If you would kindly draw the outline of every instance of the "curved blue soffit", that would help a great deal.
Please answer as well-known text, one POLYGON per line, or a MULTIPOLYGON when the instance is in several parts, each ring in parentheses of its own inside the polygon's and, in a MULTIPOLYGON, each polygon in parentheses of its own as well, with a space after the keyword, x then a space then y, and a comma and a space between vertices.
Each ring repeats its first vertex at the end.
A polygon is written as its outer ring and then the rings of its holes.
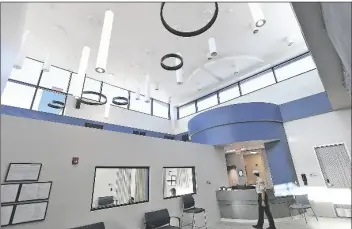
POLYGON ((292 160, 289 149, 283 123, 279 106, 274 104, 266 103, 247 103, 245 104, 237 104, 213 109, 199 114, 189 121, 188 125, 191 141, 202 144, 217 145, 229 144, 234 142, 238 142, 258 140, 271 140, 275 139, 280 140, 266 146, 267 156, 268 163, 271 171, 273 185, 293 182, 297 179, 295 173, 292 160))
POLYGON ((216 108, 199 114, 191 119, 188 124, 188 127, 192 142, 215 145, 231 143, 237 141, 264 140, 277 138, 270 129, 274 128, 277 124, 282 125, 282 119, 279 106, 275 104, 256 102, 254 103, 249 103, 237 104, 216 108))

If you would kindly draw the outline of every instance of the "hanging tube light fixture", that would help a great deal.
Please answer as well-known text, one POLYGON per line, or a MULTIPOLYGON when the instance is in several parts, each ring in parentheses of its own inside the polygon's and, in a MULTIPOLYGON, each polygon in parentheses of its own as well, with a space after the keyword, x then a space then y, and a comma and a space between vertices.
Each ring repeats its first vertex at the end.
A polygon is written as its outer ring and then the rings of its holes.
POLYGON ((107 120, 109 117, 110 109, 110 105, 112 101, 111 97, 110 99, 109 97, 108 100, 106 104, 105 105, 105 109, 104 116, 107 120))
POLYGON ((85 77, 87 68, 88 67, 88 63, 90 52, 90 48, 86 46, 83 47, 83 48, 79 66, 78 73, 76 77, 76 86, 74 90, 73 95, 77 98, 79 98, 81 95, 85 77))
MULTIPOLYGON (((179 68, 181 69, 176 70, 176 81, 178 85, 182 85, 183 83, 183 68, 179 68)), ((182 62, 177 58, 175 58, 175 64, 176 66, 180 64, 182 62)), ((176 53, 180 56, 182 55, 180 53, 176 53)))
POLYGON ((42 70, 45 72, 49 72, 51 67, 50 60, 50 53, 48 53, 43 64, 42 70))
POLYGON ((266 21, 264 17, 264 14, 261 8, 261 7, 260 3, 248 3, 249 7, 253 20, 254 23, 256 27, 261 27, 265 25, 266 21))
POLYGON ((149 74, 146 75, 145 90, 145 102, 148 103, 150 102, 150 78, 149 74))
POLYGON ((140 89, 139 86, 136 90, 136 98, 134 99, 139 100, 140 100, 140 89))
POLYGON ((209 50, 210 55, 213 57, 217 56, 217 49, 215 39, 214 37, 210 37, 208 40, 209 50))
POLYGON ((106 70, 109 47, 111 36, 112 29, 113 25, 114 13, 110 10, 109 10, 105 12, 104 24, 103 25, 100 43, 97 58, 96 69, 95 67, 96 72, 100 73, 104 73, 106 70))
POLYGON ((16 59, 15 63, 13 67, 16 69, 22 69, 23 63, 26 57, 26 51, 28 39, 30 35, 30 31, 29 30, 25 30, 23 35, 22 38, 20 50, 16 58, 16 59))

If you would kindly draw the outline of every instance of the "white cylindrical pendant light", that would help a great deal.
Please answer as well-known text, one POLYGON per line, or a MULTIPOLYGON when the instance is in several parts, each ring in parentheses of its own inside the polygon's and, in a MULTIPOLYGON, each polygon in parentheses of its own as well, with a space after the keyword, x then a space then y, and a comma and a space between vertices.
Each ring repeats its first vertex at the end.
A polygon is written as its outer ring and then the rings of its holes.
POLYGON ((213 57, 217 56, 217 51, 215 39, 214 37, 210 37, 208 40, 209 50, 210 55, 213 57))
POLYGON ((265 25, 266 21, 264 17, 263 11, 262 11, 260 3, 248 3, 249 7, 253 20, 254 23, 256 27, 261 27, 265 25))
POLYGON ((110 10, 109 10, 105 12, 104 24, 103 25, 100 43, 97 58, 96 69, 95 67, 96 72, 100 73, 104 73, 106 70, 109 47, 111 36, 112 29, 113 25, 114 13, 110 10))
POLYGON ((43 64, 42 70, 45 72, 49 72, 50 70, 51 65, 50 62, 50 53, 48 53, 45 60, 43 64))
POLYGON ((140 100, 140 88, 138 87, 136 91, 136 98, 134 99, 139 100, 140 100))
MULTIPOLYGON (((184 84, 183 83, 183 68, 179 68, 181 69, 176 70, 176 81, 178 85, 184 84)), ((175 61, 175 65, 179 65, 180 64, 180 60, 176 58, 175 61)), ((182 55, 180 53, 176 53, 180 56, 182 55)))
POLYGON ((22 38, 20 50, 17 56, 15 63, 13 67, 16 69, 22 69, 23 63, 26 57, 26 52, 28 39, 30 35, 30 31, 29 30, 25 30, 23 35, 22 38))
POLYGON ((80 63, 77 76, 76 77, 76 83, 75 88, 73 94, 76 98, 79 98, 81 95, 85 77, 89 59, 90 52, 90 48, 86 46, 84 46, 82 52, 80 63))
POLYGON ((146 77, 145 88, 145 102, 148 103, 150 102, 150 77, 147 73, 146 77))
POLYGON ((105 105, 105 109, 104 116, 107 120, 109 117, 110 109, 110 105, 112 101, 111 97, 110 99, 109 97, 108 100, 106 104, 105 105))

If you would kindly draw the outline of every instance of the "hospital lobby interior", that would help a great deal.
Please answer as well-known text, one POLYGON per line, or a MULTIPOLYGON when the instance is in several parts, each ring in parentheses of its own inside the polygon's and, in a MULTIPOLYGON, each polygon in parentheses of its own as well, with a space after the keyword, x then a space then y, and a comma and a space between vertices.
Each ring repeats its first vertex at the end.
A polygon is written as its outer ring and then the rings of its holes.
POLYGON ((1 2, 1 227, 12 229, 249 229, 351 229, 351 2, 100 2, 1 2), (266 209, 270 209, 275 227, 268 218, 266 209), (265 211, 264 224, 259 220, 261 211, 265 211))

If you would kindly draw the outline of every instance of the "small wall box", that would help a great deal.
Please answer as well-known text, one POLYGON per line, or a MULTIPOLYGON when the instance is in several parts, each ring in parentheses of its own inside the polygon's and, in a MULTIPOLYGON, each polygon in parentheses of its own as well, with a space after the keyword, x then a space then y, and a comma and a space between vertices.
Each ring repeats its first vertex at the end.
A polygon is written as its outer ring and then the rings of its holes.
POLYGON ((77 157, 73 157, 72 159, 72 163, 73 165, 77 165, 79 162, 79 158, 77 157))

